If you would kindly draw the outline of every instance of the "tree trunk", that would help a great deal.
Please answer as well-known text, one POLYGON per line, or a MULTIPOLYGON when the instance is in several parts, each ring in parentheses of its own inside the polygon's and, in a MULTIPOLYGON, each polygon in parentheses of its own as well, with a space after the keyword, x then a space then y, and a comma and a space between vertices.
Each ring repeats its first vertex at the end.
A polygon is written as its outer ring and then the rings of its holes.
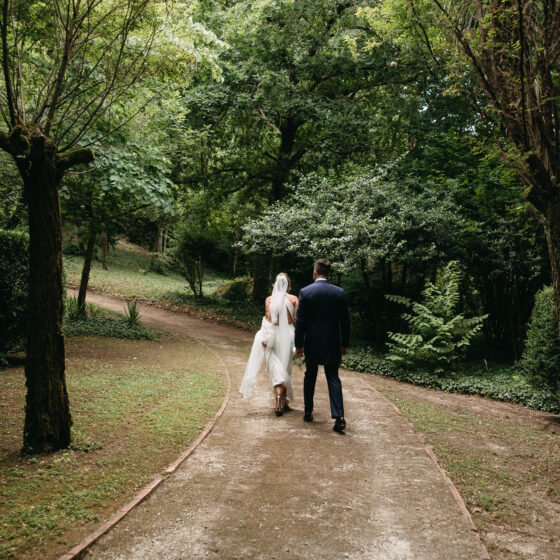
POLYGON ((261 302, 269 295, 268 284, 268 270, 264 263, 268 261, 269 256, 265 254, 254 254, 253 257, 252 269, 253 285, 253 300, 256 302, 261 302))
POLYGON ((61 174, 56 165, 56 147, 52 142, 41 136, 31 138, 31 150, 26 159, 17 161, 24 183, 24 196, 28 206, 30 243, 29 251, 29 321, 25 370, 27 391, 23 444, 23 453, 34 453, 49 452, 67 447, 71 439, 71 418, 65 378, 65 353, 62 326, 63 313, 62 250, 62 228, 58 189, 61 178, 61 174))
MULTIPOLYGON (((102 235, 102 266, 103 270, 108 270, 107 262, 108 258, 109 248, 109 239, 108 235, 105 231, 102 235)), ((93 251, 92 249, 92 253, 93 255, 93 251)))
POLYGON ((556 196, 545 208, 544 221, 544 225, 552 271, 552 281, 555 307, 558 330, 560 334, 560 197, 556 196))
POLYGON ((92 261, 96 240, 96 234, 90 232, 85 254, 77 302, 79 312, 85 315, 85 311, 86 297, 92 261))
POLYGON ((240 237, 240 230, 241 216, 240 212, 237 217, 236 227, 235 240, 234 254, 233 267, 233 274, 235 278, 237 271, 238 261, 239 249, 238 245, 240 237))
POLYGON ((157 253, 162 253, 163 251, 163 231, 162 227, 158 224, 156 238, 154 246, 154 252, 157 253))

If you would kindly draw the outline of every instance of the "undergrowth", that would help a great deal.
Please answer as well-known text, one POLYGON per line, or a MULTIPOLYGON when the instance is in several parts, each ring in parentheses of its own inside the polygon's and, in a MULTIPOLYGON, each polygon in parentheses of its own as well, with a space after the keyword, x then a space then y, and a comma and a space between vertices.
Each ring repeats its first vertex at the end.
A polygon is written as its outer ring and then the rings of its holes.
POLYGON ((94 336, 134 340, 154 340, 158 334, 153 330, 140 324, 136 324, 130 325, 127 321, 115 318, 102 316, 93 316, 71 320, 65 318, 63 325, 64 334, 69 337, 86 336, 94 336))
POLYGON ((366 347, 354 350, 350 349, 342 364, 345 369, 362 372, 380 374, 397 380, 450 393, 477 394, 491 399, 522 404, 531 408, 560 414, 560 403, 558 397, 548 390, 533 388, 527 378, 521 374, 515 365, 486 364, 486 362, 456 364, 453 369, 449 369, 442 375, 418 368, 410 369, 400 366, 386 359, 384 355, 366 347))

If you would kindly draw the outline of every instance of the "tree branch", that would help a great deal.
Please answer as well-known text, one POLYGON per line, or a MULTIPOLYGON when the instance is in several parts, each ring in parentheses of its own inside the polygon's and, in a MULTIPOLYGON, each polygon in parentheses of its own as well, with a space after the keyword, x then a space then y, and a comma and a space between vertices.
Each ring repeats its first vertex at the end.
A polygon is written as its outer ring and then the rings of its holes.
POLYGON ((15 97, 10 72, 10 66, 8 40, 8 25, 10 0, 4 0, 3 7, 2 16, 1 35, 3 56, 2 57, 2 62, 6 92, 6 96, 10 118, 10 123, 12 126, 16 124, 17 120, 17 116, 15 106, 15 97))
POLYGON ((61 170, 66 170, 76 165, 89 163, 94 160, 94 156, 93 151, 89 148, 78 148, 64 152, 62 152, 57 154, 57 167, 61 170))

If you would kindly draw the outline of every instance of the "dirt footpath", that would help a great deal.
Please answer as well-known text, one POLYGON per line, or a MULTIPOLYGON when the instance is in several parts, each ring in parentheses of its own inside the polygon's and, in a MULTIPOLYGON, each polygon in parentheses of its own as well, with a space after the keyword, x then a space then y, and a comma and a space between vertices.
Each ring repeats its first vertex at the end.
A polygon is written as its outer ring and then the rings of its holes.
MULTIPOLYGON (((412 427, 384 397, 356 373, 341 372, 348 429, 344 436, 332 431, 325 377, 319 373, 313 424, 303 423, 302 370, 294 369, 295 410, 277 419, 272 412, 273 402, 263 370, 255 399, 245 402, 237 392, 252 342, 251 334, 199 320, 186 315, 143 306, 141 319, 150 326, 187 334, 203 342, 224 360, 232 378, 232 394, 229 405, 211 433, 181 467, 87 552, 86 559, 145 559, 252 558, 281 559, 285 558, 407 560, 450 560, 487 558, 487 554, 454 490, 412 427)), ((122 301, 94 295, 89 300, 121 311, 122 301)))

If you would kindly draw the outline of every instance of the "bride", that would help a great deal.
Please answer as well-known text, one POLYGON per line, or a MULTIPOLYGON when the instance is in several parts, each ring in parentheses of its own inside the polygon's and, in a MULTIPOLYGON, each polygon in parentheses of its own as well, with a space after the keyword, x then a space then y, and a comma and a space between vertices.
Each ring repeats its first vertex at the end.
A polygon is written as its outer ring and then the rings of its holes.
POLYGON ((265 304, 265 313, 260 330, 256 334, 251 352, 240 388, 243 398, 249 399, 253 396, 256 385, 257 376, 264 359, 266 363, 271 388, 275 396, 275 412, 277 416, 282 416, 283 412, 290 410, 289 401, 293 400, 292 379, 292 361, 294 341, 294 324, 299 298, 289 293, 290 287, 290 279, 286 273, 281 272, 277 275, 274 285, 272 295, 267 298, 265 304))

